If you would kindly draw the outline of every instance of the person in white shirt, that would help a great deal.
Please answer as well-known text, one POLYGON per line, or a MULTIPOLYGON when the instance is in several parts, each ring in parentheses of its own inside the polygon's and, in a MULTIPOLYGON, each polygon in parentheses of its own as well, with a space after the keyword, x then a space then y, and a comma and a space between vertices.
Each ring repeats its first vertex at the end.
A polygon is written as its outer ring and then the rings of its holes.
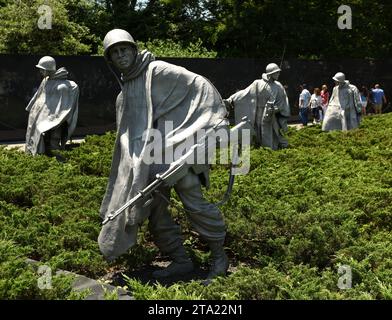
POLYGON ((303 126, 307 126, 308 120, 308 110, 311 96, 310 92, 306 89, 306 84, 304 84, 300 86, 300 88, 301 92, 299 98, 299 113, 300 119, 303 125, 303 126))
POLYGON ((313 123, 315 124, 320 122, 320 112, 322 105, 322 103, 321 92, 319 88, 315 88, 310 100, 310 104, 313 117, 313 123))

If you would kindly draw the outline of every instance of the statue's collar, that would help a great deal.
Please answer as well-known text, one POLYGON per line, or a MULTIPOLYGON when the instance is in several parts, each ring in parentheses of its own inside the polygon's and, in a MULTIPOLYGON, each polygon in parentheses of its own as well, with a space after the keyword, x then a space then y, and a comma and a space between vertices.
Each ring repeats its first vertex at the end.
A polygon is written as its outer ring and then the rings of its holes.
POLYGON ((148 65, 151 62, 155 60, 155 59, 154 55, 150 52, 146 50, 143 50, 143 51, 137 54, 135 63, 134 64, 131 70, 124 74, 124 72, 121 76, 121 81, 125 82, 137 77, 148 65))

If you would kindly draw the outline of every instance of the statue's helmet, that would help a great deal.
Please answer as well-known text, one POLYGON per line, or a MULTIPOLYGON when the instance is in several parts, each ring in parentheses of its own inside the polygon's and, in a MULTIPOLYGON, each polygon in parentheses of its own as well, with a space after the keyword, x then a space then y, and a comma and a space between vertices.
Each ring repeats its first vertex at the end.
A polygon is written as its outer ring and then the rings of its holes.
POLYGON ((274 63, 271 63, 266 66, 266 74, 269 75, 273 74, 277 72, 280 72, 281 70, 278 66, 278 65, 274 63))
POLYGON ((36 66, 38 68, 49 71, 56 71, 56 63, 54 58, 50 56, 45 56, 41 58, 36 66))
POLYGON ((340 83, 346 82, 345 81, 345 74, 341 72, 337 72, 339 73, 336 73, 332 79, 340 83))
POLYGON ((109 49, 114 45, 120 43, 128 43, 134 47, 136 49, 137 49, 137 45, 132 36, 126 31, 122 29, 113 29, 107 33, 103 41, 104 53, 105 59, 110 60, 108 55, 109 53, 109 49))

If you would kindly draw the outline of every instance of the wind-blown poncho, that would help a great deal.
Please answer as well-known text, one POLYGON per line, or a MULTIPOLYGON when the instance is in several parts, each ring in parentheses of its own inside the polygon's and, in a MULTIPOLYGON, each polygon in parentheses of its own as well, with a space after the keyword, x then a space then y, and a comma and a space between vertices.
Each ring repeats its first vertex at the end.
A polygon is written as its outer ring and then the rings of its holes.
MULTIPOLYGON (((175 149, 182 143, 188 139, 193 138, 198 130, 211 128, 218 124, 222 127, 227 126, 226 113, 226 108, 219 93, 208 80, 181 67, 161 61, 155 61, 153 55, 146 50, 138 54, 133 69, 127 74, 122 76, 123 83, 122 90, 116 101, 117 121, 117 134, 107 190, 101 205, 100 214, 103 219, 110 213, 122 206, 125 202, 133 197, 148 184, 152 166, 143 161, 148 150, 147 145, 153 128, 159 130, 163 135, 164 149, 171 146, 175 149), (165 121, 172 121, 174 129, 165 133, 165 121)), ((127 210, 116 218, 103 226, 98 239, 100 249, 106 259, 111 260, 124 253, 136 243, 138 227, 149 216, 149 208, 137 206, 127 210)), ((170 163, 160 167, 167 168, 170 163)))
POLYGON ((76 126, 78 114, 78 107, 79 89, 77 84, 73 81, 67 80, 68 72, 65 68, 59 68, 53 76, 45 77, 42 81, 37 91, 25 109, 29 112, 28 125, 26 135, 26 151, 32 155, 45 153, 44 133, 56 128, 62 124, 67 123, 67 127, 66 137, 61 138, 68 140, 71 136, 76 126))
POLYGON ((234 107, 235 117, 235 122, 239 123, 244 116, 247 116, 255 131, 257 144, 276 150, 277 148, 287 146, 287 141, 282 135, 287 129, 287 121, 290 116, 290 109, 287 96, 284 88, 281 83, 272 79, 268 79, 267 75, 263 74, 261 79, 256 80, 249 86, 243 90, 237 92, 227 99, 234 107), (276 109, 276 113, 269 113, 266 107, 267 102, 272 102, 276 109))
POLYGON ((323 122, 322 127, 322 131, 340 130, 344 131, 357 128, 359 125, 359 117, 358 115, 361 111, 361 106, 359 90, 353 85, 346 81, 346 83, 341 86, 338 85, 334 87, 323 122))

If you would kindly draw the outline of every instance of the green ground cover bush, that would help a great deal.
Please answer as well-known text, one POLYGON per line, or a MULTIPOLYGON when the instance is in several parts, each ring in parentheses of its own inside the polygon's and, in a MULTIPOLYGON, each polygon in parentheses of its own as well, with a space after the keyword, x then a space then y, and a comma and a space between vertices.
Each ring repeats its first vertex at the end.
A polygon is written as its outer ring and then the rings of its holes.
MULTIPOLYGON (((251 169, 248 175, 237 176, 233 193, 228 203, 221 208, 228 226, 225 246, 230 257, 233 268, 227 277, 217 279, 206 288, 199 281, 181 282, 166 287, 153 282, 146 284, 131 277, 127 281, 130 290, 137 299, 392 299, 392 113, 387 115, 366 117, 359 129, 348 132, 323 133, 318 125, 297 131, 290 128, 289 135, 290 146, 287 150, 251 149, 251 169), (351 266, 352 272, 352 289, 338 289, 339 265, 351 266)), ((98 249, 97 240, 100 228, 99 208, 105 189, 110 168, 114 134, 110 133, 103 136, 89 136, 80 147, 62 153, 67 160, 64 164, 43 156, 32 157, 16 151, 0 149, 0 298, 36 298, 59 299, 70 298, 71 292, 65 280, 60 280, 56 290, 44 294, 34 286, 37 275, 31 267, 24 264, 26 256, 51 266, 98 278, 113 270, 129 270, 142 267, 152 262, 158 253, 144 224, 139 236, 139 243, 127 254, 111 264, 104 261, 98 249)), ((207 248, 190 230, 183 213, 173 206, 172 211, 177 221, 182 224, 186 246, 196 262, 205 267, 208 259, 207 248)), ((220 200, 227 183, 227 169, 216 164, 211 172, 211 188, 205 193, 208 199, 215 202, 220 200)))

